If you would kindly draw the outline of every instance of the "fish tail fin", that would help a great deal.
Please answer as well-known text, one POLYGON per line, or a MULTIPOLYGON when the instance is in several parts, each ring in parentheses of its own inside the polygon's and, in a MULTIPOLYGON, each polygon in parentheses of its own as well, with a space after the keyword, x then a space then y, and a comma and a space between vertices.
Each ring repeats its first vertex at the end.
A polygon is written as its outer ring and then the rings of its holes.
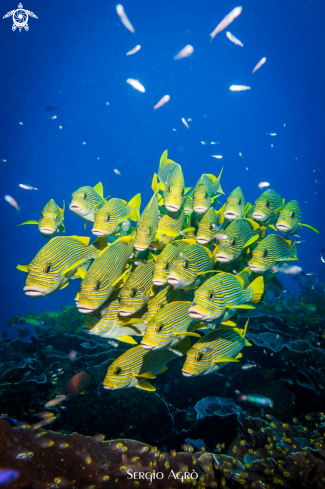
POLYGON ((297 251, 297 243, 296 241, 291 245, 289 250, 290 254, 289 258, 291 258, 293 260, 298 260, 297 251))
POLYGON ((223 166, 219 174, 219 175, 216 180, 216 181, 213 186, 214 193, 224 194, 224 192, 221 186, 220 181, 223 171, 224 167, 223 166))
POLYGON ((102 182, 100 182, 96 184, 93 188, 93 190, 99 194, 102 199, 103 197, 103 187, 102 182))
POLYGON ((226 203, 217 211, 215 211, 216 213, 217 218, 218 222, 219 225, 224 224, 225 221, 224 212, 226 204, 226 203))
POLYGON ((164 168, 168 163, 168 150, 165 150, 162 154, 161 159, 160 157, 159 167, 164 168))
POLYGON ((250 290, 253 294, 251 299, 250 302, 253 303, 258 303, 260 300, 263 294, 264 290, 264 281, 262 276, 260 276, 255 279, 246 290, 250 290))
POLYGON ((141 195, 140 193, 136 195, 129 201, 128 206, 130 211, 129 218, 133 221, 137 222, 139 220, 140 216, 141 197, 141 195))
POLYGON ((250 202, 247 202, 245 207, 244 216, 245 218, 247 215, 247 214, 252 207, 252 204, 248 203, 250 202))
POLYGON ((159 183, 158 182, 157 174, 155 172, 152 180, 152 186, 151 184, 152 190, 153 190, 155 194, 157 194, 161 188, 159 183))

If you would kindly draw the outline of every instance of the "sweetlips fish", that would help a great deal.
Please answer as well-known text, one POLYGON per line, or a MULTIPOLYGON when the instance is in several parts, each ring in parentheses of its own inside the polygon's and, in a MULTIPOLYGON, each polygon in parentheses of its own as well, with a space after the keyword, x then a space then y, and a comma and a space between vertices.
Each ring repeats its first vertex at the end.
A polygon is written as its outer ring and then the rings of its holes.
POLYGON ((218 240, 218 244, 213 253, 216 262, 227 263, 237 260, 243 255, 244 249, 249 250, 249 246, 251 245, 260 238, 261 232, 259 224, 252 220, 244 218, 239 218, 234 220, 229 224, 224 232, 224 237, 218 240))
POLYGON ((292 200, 285 205, 281 211, 277 221, 274 229, 284 233, 286 236, 291 234, 295 234, 298 230, 300 226, 304 226, 310 228, 315 232, 319 234, 317 230, 311 226, 302 223, 302 217, 300 208, 299 204, 296 200, 292 200))
POLYGON ((155 266, 155 262, 152 258, 144 265, 137 266, 137 267, 131 274, 119 292, 120 301, 119 314, 121 316, 129 316, 139 311, 146 305, 150 298, 156 294, 157 290, 152 281, 155 266))
MULTIPOLYGON (((103 384, 104 388, 112 390, 136 387, 143 390, 152 391, 157 390, 148 381, 148 379, 154 379, 157 375, 162 373, 167 370, 167 363, 179 356, 175 353, 169 350, 149 351, 139 345, 126 351, 111 364, 108 369, 103 384)), ((190 347, 189 337, 182 341, 175 349, 185 355, 190 347)))
POLYGON ((200 244, 194 243, 196 244, 190 244, 183 249, 179 254, 177 258, 173 260, 167 279, 168 283, 175 288, 193 289, 202 283, 204 279, 204 274, 213 268, 213 259, 209 250, 200 244))
POLYGON ((184 208, 182 204, 178 211, 174 212, 167 212, 159 221, 157 232, 158 242, 165 246, 172 242, 175 238, 179 236, 183 228, 184 222, 184 208))
POLYGON ((184 197, 184 179, 181 166, 173 161, 168 159, 168 153, 165 149, 161 157, 157 174, 160 183, 160 187, 163 191, 164 206, 171 212, 177 212, 181 208, 184 197))
POLYGON ((157 350, 169 348, 173 348, 187 336, 201 337, 200 335, 194 332, 197 322, 188 316, 188 310, 191 304, 189 301, 177 301, 166 305, 156 314, 154 318, 147 322, 145 332, 141 342, 142 347, 149 350, 157 350))
POLYGON ((122 317, 118 315, 120 304, 118 296, 119 291, 114 291, 107 301, 105 301, 103 308, 87 314, 83 329, 87 333, 100 336, 104 338, 115 339, 131 344, 137 344, 137 343, 133 336, 143 336, 145 329, 145 323, 146 313, 144 309, 128 317, 122 317))
POLYGON ((64 211, 65 205, 63 200, 63 206, 62 210, 55 202, 52 198, 44 207, 41 213, 38 221, 34 220, 29 220, 22 223, 17 226, 30 224, 34 224, 38 225, 38 229, 43 235, 50 236, 59 231, 59 229, 63 232, 65 232, 64 223, 63 225, 64 217, 64 211))
POLYGON ((94 224, 91 232, 97 236, 110 236, 118 232, 122 223, 129 219, 133 221, 138 221, 140 216, 139 211, 141 203, 141 194, 137 194, 131 199, 129 203, 121 199, 113 198, 104 203, 104 205, 95 211, 94 220, 94 224))
POLYGON ((249 321, 247 321, 244 329, 224 327, 219 327, 208 333, 199 339, 191 348, 188 352, 185 362, 182 369, 182 374, 187 377, 191 377, 199 375, 207 375, 217 371, 229 362, 238 362, 242 355, 241 351, 244 346, 252 346, 246 339, 247 326, 249 321))
POLYGON ((159 219, 159 210, 157 193, 158 193, 160 187, 157 181, 157 175, 155 174, 153 178, 152 184, 152 188, 154 193, 150 201, 142 213, 137 223, 134 240, 134 248, 139 251, 143 251, 147 249, 152 241, 153 241, 158 227, 159 219))
POLYGON ((17 265, 17 269, 28 273, 24 289, 25 294, 31 297, 43 297, 67 286, 70 278, 77 274, 81 268, 97 257, 101 251, 107 246, 106 239, 98 238, 89 246, 90 237, 71 236, 63 237, 58 236, 53 238, 44 245, 28 266, 17 265))
POLYGON ((177 256, 188 244, 195 243, 195 241, 186 239, 187 240, 177 240, 167 245, 162 251, 156 259, 155 262, 153 278, 153 284, 159 287, 167 283, 167 279, 170 272, 170 267, 172 262, 177 256))
POLYGON ((82 280, 80 288, 77 306, 79 311, 83 313, 89 313, 103 305, 112 293, 116 285, 128 271, 124 270, 133 250, 133 236, 126 236, 120 238, 103 250, 92 264, 82 280))
POLYGON ((215 235, 218 231, 218 225, 222 224, 223 220, 221 214, 212 207, 210 207, 208 211, 204 214, 199 224, 196 236, 196 241, 202 245, 206 245, 210 243, 213 239, 215 235))
POLYGON ((204 214, 210 207, 214 201, 219 195, 224 193, 221 186, 220 181, 223 170, 222 168, 218 178, 211 174, 203 174, 200 178, 195 187, 193 198, 193 210, 199 214, 204 214))
POLYGON ((195 188, 194 190, 194 188, 187 192, 184 198, 184 211, 186 215, 188 215, 192 214, 193 210, 193 197, 195 188))
POLYGON ((106 201, 103 197, 103 186, 101 182, 93 187, 87 186, 82 187, 72 193, 72 200, 69 207, 70 210, 81 217, 85 220, 85 228, 88 221, 94 221, 95 214, 96 210, 100 208, 104 205, 106 201))
POLYGON ((148 303, 148 311, 146 317, 146 321, 148 322, 165 306, 173 302, 182 301, 192 301, 194 297, 194 291, 186 291, 183 289, 175 289, 170 285, 165 285, 148 303))
POLYGON ((247 203, 247 206, 245 199, 242 189, 239 186, 234 189, 226 199, 226 203, 223 209, 223 214, 225 218, 229 221, 233 221, 234 219, 243 218, 247 212, 251 208, 251 204, 247 203))
POLYGON ((278 193, 271 189, 268 189, 262 193, 260 197, 255 201, 254 208, 250 209, 250 213, 253 219, 262 225, 268 225, 276 222, 279 216, 280 211, 284 205, 285 201, 280 196, 278 193))
POLYGON ((238 309, 254 309, 254 307, 246 303, 255 303, 259 302, 264 291, 264 286, 263 277, 257 277, 249 286, 245 288, 245 283, 240 274, 234 275, 222 272, 213 276, 204 282, 195 292, 193 301, 188 313, 193 319, 210 323, 222 323, 228 325, 233 325, 234 323, 228 321, 231 317, 235 315, 238 309))
POLYGON ((291 245, 291 241, 274 234, 270 234, 260 241, 252 253, 252 257, 248 264, 251 270, 256 273, 264 273, 271 269, 277 262, 287 260, 298 260, 297 253, 296 242, 291 245))

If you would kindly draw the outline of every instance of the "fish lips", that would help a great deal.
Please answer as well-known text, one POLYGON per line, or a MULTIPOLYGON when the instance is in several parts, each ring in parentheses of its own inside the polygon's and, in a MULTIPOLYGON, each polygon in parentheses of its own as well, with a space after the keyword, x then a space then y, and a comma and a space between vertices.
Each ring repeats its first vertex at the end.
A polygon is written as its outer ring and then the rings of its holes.
POLYGON ((206 206, 196 206, 194 207, 193 205, 193 209, 196 213, 200 214, 204 214, 208 209, 208 207, 206 206))
POLYGON ((153 279, 153 284, 159 287, 162 286, 166 283, 166 280, 158 279, 153 279))
POLYGON ((183 283, 183 282, 176 277, 174 276, 169 276, 167 279, 168 284, 172 285, 175 288, 182 288, 184 284, 183 283))
POLYGON ((118 313, 120 316, 124 317, 129 316, 135 313, 136 312, 135 309, 129 310, 122 307, 123 308, 119 308, 118 313))
POLYGON ((263 222, 263 221, 267 220, 267 215, 261 212, 254 212, 252 215, 253 219, 255 219, 255 220, 263 222))
POLYGON ((25 286, 23 290, 27 296, 34 298, 43 297, 46 295, 47 295, 47 291, 43 289, 33 286, 25 286))
POLYGON ((179 205, 164 203, 166 204, 164 204, 167 210, 173 213, 177 212, 180 209, 181 205, 179 205))
POLYGON ((194 374, 191 373, 186 370, 182 369, 182 375, 186 377, 192 377, 194 374))
POLYGON ((219 253, 221 254, 216 254, 216 256, 215 257, 218 262, 225 263, 229 263, 231 260, 232 259, 228 256, 224 254, 223 254, 219 253))
POLYGON ((265 268, 262 267, 257 265, 251 264, 249 264, 249 266, 250 270, 256 273, 261 273, 265 271, 265 268))
POLYGON ((196 240, 198 243, 203 245, 208 244, 210 240, 208 238, 202 237, 197 237, 196 240))
POLYGON ((40 227, 39 230, 42 234, 47 235, 51 235, 55 233, 55 229, 47 227, 40 227))
POLYGON ((287 232, 291 230, 291 229, 292 228, 285 223, 281 223, 281 222, 276 224, 276 228, 280 231, 287 232))
POLYGON ((101 237, 108 236, 107 232, 105 232, 99 229, 95 228, 94 230, 94 227, 91 231, 93 234, 99 237, 101 237))
POLYGON ((143 246, 137 245, 134 244, 134 246, 135 250, 140 251, 144 251, 148 248, 147 246, 143 246))
POLYGON ((224 213, 224 217, 228 220, 233 220, 239 217, 239 214, 233 211, 228 211, 224 213))
POLYGON ((142 340, 141 343, 140 343, 143 348, 148 350, 152 350, 156 349, 156 346, 154 345, 152 345, 142 340))
POLYGON ((188 313, 191 318, 198 320, 204 320, 205 316, 194 307, 190 307, 188 313))
POLYGON ((78 302, 77 305, 76 303, 79 312, 83 313, 88 314, 94 311, 95 308, 94 308, 87 306, 83 305, 78 302))
POLYGON ((87 215, 87 213, 84 208, 77 204, 71 203, 69 207, 70 210, 75 213, 79 215, 83 216, 87 215))

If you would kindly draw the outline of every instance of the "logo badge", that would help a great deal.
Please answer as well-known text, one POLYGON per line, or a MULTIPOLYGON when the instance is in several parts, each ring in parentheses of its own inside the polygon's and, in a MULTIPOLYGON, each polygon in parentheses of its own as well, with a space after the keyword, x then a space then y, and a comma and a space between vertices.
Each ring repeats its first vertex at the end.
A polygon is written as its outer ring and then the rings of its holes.
POLYGON ((23 9, 23 6, 20 2, 17 10, 14 10, 7 13, 3 18, 4 19, 9 17, 12 16, 13 20, 12 30, 14 31, 18 28, 20 32, 23 27, 27 32, 29 30, 28 21, 29 16, 38 19, 38 17, 32 12, 28 10, 23 9))

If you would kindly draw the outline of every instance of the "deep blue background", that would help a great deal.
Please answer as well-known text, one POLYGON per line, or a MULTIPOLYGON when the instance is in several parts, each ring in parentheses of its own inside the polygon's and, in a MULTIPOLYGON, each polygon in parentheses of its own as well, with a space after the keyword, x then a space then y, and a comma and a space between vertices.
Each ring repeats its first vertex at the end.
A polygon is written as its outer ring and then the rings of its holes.
MULTIPOLYGON (((52 197, 61 206, 63 198, 68 206, 72 192, 81 186, 103 182, 105 194, 129 200, 135 193, 141 192, 144 205, 152 195, 150 183, 164 149, 168 148, 170 157, 182 165, 187 186, 194 186, 202 172, 219 174, 221 163, 225 166, 222 185, 227 195, 238 185, 242 186, 247 200, 253 202, 260 193, 257 184, 264 179, 287 200, 296 199, 301 203, 303 221, 321 230, 320 236, 307 229, 301 229, 301 237, 307 241, 299 246, 299 259, 306 272, 317 272, 320 280, 324 280, 325 265, 320 261, 319 249, 325 246, 324 199, 324 50, 325 38, 323 24, 325 5, 323 0, 244 0, 242 14, 228 29, 246 45, 243 49, 231 43, 222 31, 210 44, 209 34, 224 16, 238 4, 231 1, 200 0, 126 1, 124 8, 136 31, 133 35, 121 23, 115 9, 115 2, 99 0, 72 2, 65 1, 23 0, 24 7, 37 15, 38 19, 29 18, 30 32, 11 31, 12 19, 2 19, 3 14, 16 8, 18 0, 3 0, 1 4, 0 35, 0 158, 7 159, 6 163, 0 162, 1 262, 1 303, 2 327, 13 314, 23 314, 27 311, 55 310, 72 303, 78 286, 77 281, 70 283, 69 287, 44 299, 34 300, 23 295, 25 275, 15 269, 16 264, 28 264, 42 245, 36 226, 15 227, 26 219, 37 219, 45 203, 52 197), (174 62, 173 57, 186 43, 194 46, 193 56, 174 62), (147 89, 144 95, 125 83, 128 77, 139 79, 147 89), (2 198, 6 194, 13 195, 21 208, 20 215, 2 198), (154 112, 153 107, 164 94, 171 94, 170 103, 154 112), (237 93, 228 91, 231 84, 251 85, 251 91, 237 93), (252 76, 252 69, 263 56, 267 56, 267 63, 252 76), (124 55, 137 44, 141 44, 142 50, 133 56, 124 55), (19 189, 19 182, 39 188, 37 192, 19 189), (59 106, 59 112, 49 113, 43 109, 49 105, 59 106), (182 117, 193 119, 188 130, 181 122, 182 117), (202 146, 200 140, 220 142, 214 146, 202 146), (223 154, 223 160, 211 159, 211 154, 223 154), (123 176, 114 174, 113 168, 118 168, 123 176), (269 131, 277 133, 276 137, 268 136, 269 131), (54 114, 59 117, 55 120, 47 119, 54 114)), ((90 235, 90 226, 84 232, 82 220, 67 209, 65 220, 67 234, 90 235)))

